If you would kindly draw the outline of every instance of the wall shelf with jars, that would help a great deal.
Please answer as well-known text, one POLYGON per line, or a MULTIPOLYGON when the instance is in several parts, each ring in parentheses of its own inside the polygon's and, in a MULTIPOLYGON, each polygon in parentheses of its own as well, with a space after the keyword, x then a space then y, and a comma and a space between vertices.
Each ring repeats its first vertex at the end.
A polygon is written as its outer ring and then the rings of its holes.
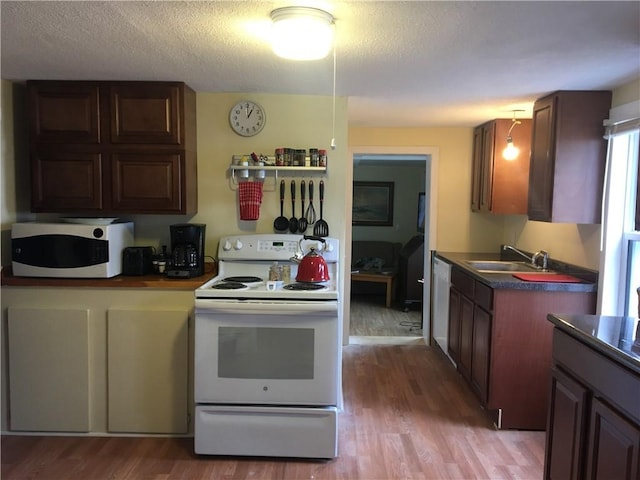
POLYGON ((327 170, 326 161, 325 157, 323 166, 310 166, 313 160, 309 154, 298 160, 301 164, 295 165, 276 165, 277 160, 275 156, 233 155, 231 164, 229 168, 230 176, 232 187, 243 181, 265 181, 268 176, 273 176, 274 180, 274 186, 278 178, 279 172, 294 172, 303 175, 319 175, 326 174, 327 170))

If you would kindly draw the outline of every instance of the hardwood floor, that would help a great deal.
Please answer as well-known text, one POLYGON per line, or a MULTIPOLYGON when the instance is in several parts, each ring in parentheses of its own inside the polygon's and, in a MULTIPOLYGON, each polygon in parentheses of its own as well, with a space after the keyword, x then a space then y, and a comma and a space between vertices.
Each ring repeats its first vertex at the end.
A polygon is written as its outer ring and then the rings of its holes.
POLYGON ((422 337, 422 331, 420 325, 421 312, 415 308, 406 312, 399 306, 395 302, 391 308, 385 307, 385 298, 381 295, 355 295, 351 297, 350 318, 350 336, 407 336, 422 337))
POLYGON ((349 345, 344 347, 344 410, 339 417, 339 457, 330 461, 279 459, 200 457, 193 454, 193 438, 69 437, 3 436, 1 447, 1 479, 6 480, 18 479, 49 480, 115 480, 286 479, 356 479, 360 480, 393 479, 542 479, 544 452, 544 432, 496 431, 481 410, 479 404, 442 353, 423 344, 406 345, 349 345))

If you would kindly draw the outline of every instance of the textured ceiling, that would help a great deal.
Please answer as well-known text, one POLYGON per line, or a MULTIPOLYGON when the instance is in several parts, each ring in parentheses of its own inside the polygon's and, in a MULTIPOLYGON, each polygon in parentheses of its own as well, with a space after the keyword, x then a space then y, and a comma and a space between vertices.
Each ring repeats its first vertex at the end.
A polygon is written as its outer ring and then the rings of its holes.
POLYGON ((267 42, 270 10, 287 5, 309 5, 325 9, 336 17, 337 47, 337 95, 349 97, 349 124, 361 126, 471 126, 493 118, 510 117, 513 109, 525 108, 527 116, 535 99, 551 91, 563 89, 612 89, 640 76, 640 2, 507 2, 335 1, 317 2, 221 1, 201 2, 1 1, 1 76, 6 80, 55 79, 181 80, 199 92, 227 92, 332 95, 333 58, 312 62, 291 62, 274 57, 267 42))

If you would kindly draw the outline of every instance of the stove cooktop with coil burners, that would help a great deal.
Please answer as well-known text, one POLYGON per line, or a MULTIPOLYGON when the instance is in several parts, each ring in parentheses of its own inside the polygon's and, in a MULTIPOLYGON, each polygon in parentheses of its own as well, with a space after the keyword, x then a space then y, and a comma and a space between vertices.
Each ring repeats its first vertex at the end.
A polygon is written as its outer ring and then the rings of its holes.
POLYGON ((334 238, 324 238, 326 249, 322 251, 322 242, 311 239, 304 239, 302 235, 284 234, 250 234, 221 237, 218 249, 218 275, 204 284, 196 290, 196 299, 241 299, 298 300, 302 301, 315 300, 338 300, 338 275, 339 241, 334 238), (312 246, 320 252, 327 263, 330 278, 328 282, 310 283, 296 282, 297 264, 291 259, 297 254, 306 255, 312 246), (281 266, 290 266, 290 278, 274 285, 269 285, 269 270, 275 261, 281 266))

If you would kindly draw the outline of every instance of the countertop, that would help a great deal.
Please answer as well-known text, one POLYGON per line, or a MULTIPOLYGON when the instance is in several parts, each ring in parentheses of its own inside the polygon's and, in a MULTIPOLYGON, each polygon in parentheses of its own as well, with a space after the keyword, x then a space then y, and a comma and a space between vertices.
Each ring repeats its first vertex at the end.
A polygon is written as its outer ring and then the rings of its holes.
POLYGON ((555 326, 583 343, 585 343, 600 353, 621 364, 640 375, 640 320, 636 318, 611 316, 549 314, 547 317, 555 326))
POLYGON ((152 274, 140 276, 126 276, 120 275, 110 278, 103 279, 89 278, 83 279, 28 277, 18 277, 13 275, 11 267, 3 267, 0 277, 0 285, 5 286, 30 287, 82 287, 105 288, 147 288, 179 290, 194 290, 216 275, 217 269, 215 263, 205 263, 205 274, 200 276, 187 279, 173 279, 160 274, 152 274))
POLYGON ((435 256, 463 270, 471 276, 494 289, 505 289, 547 291, 582 292, 590 293, 597 291, 597 272, 554 260, 550 261, 550 269, 556 272, 573 276, 582 279, 581 283, 531 282, 518 279, 508 272, 492 273, 486 273, 480 272, 468 266, 464 261, 473 260, 511 260, 522 261, 522 259, 508 255, 502 256, 498 253, 475 253, 441 252, 437 251, 435 256))

